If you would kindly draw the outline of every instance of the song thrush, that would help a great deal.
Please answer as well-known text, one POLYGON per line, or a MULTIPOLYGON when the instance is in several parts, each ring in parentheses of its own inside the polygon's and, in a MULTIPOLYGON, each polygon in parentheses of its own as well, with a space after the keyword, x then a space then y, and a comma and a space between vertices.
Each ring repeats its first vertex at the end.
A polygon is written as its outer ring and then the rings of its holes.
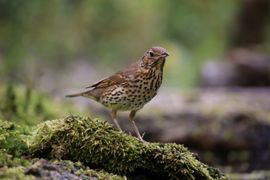
POLYGON ((101 80, 94 84, 85 88, 90 88, 89 90, 79 93, 68 95, 66 97, 74 97, 81 96, 89 98, 94 100, 100 103, 111 110, 111 114, 113 121, 119 130, 122 130, 116 119, 117 113, 119 111, 130 111, 129 118, 132 124, 137 136, 142 142, 143 140, 134 121, 135 114, 139 110, 156 95, 159 88, 162 82, 163 74, 163 69, 166 57, 170 55, 168 53, 165 48, 159 47, 152 47, 146 52, 140 60, 128 66, 124 69, 111 76, 101 80))

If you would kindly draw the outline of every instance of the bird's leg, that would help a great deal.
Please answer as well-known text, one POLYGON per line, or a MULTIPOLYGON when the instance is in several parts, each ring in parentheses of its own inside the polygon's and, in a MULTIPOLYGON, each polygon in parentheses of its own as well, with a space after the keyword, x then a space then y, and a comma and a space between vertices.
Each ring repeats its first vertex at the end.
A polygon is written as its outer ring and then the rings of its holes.
POLYGON ((116 110, 112 110, 111 115, 114 123, 119 130, 122 131, 122 130, 116 119, 117 113, 117 111, 116 110))
POLYGON ((141 136, 139 131, 135 123, 134 119, 136 112, 136 110, 132 110, 129 115, 129 120, 130 120, 132 124, 136 134, 140 141, 145 142, 141 136))

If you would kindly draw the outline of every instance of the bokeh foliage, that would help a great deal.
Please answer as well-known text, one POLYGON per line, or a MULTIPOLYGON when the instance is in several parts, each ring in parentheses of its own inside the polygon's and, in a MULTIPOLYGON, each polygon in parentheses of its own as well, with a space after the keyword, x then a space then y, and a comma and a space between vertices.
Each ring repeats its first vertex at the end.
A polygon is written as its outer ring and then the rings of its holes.
POLYGON ((41 67, 63 67, 71 61, 75 61, 81 57, 107 71, 113 71, 123 64, 128 64, 127 60, 132 61, 144 52, 146 48, 156 44, 166 47, 172 54, 167 68, 169 84, 182 85, 193 85, 196 81, 196 73, 204 59, 221 55, 226 47, 226 37, 229 24, 236 11, 238 1, 208 0, 204 1, 190 0, 169 0, 126 1, 122 0, 109 1, 101 0, 53 0, 49 1, 23 0, 0 0, 0 74, 10 81, 22 81, 21 74, 28 74, 41 67))
POLYGON ((15 87, 12 85, 10 85, 6 87, 0 87, 0 119, 6 120, 18 124, 25 126, 32 126, 49 119, 58 117, 59 116, 64 116, 69 113, 73 112, 71 107, 72 106, 66 103, 64 106, 63 103, 57 103, 51 98, 44 94, 33 90, 29 88, 21 87, 15 87))

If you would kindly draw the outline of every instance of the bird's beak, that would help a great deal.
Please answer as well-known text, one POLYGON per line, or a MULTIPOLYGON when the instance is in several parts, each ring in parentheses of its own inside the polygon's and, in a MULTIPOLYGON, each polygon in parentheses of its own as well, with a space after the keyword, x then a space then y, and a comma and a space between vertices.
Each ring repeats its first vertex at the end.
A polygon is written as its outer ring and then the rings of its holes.
POLYGON ((170 55, 168 54, 170 53, 166 52, 162 54, 162 57, 168 57, 170 55))

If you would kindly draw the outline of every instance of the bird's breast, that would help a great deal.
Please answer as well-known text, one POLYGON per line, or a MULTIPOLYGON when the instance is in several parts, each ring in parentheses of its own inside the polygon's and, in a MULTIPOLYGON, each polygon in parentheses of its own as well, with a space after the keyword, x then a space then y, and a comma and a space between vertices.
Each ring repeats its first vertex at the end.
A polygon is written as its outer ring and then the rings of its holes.
POLYGON ((154 70, 150 70, 146 73, 141 73, 136 76, 130 80, 120 85, 116 85, 109 88, 104 93, 101 98, 101 102, 103 105, 112 109, 121 110, 123 111, 128 110, 136 110, 140 109, 156 95, 159 88, 162 82, 162 71, 160 71, 153 69, 154 70))

